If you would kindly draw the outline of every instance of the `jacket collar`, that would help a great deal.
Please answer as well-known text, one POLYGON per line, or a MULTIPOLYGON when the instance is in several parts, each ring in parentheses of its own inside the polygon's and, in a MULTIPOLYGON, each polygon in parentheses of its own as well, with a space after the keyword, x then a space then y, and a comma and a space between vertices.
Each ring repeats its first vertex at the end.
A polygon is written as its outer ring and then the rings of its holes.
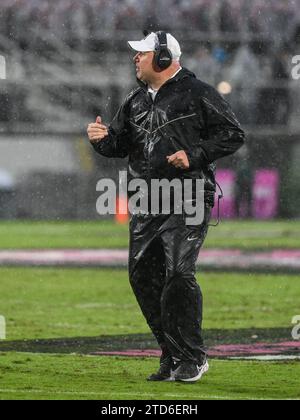
MULTIPOLYGON (((175 76, 167 80, 161 87, 165 86, 169 84, 177 82, 184 79, 188 77, 191 77, 196 78, 195 74, 183 67, 175 76)), ((144 89, 143 90, 147 92, 148 88, 147 84, 138 79, 136 79, 140 87, 144 89)))

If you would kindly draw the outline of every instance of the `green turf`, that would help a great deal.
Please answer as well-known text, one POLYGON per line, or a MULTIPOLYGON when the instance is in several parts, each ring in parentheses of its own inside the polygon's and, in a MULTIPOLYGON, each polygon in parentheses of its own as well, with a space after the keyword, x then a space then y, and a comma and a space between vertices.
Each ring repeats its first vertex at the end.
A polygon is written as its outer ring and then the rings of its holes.
MULTIPOLYGON (((42 338, 93 336, 122 334, 145 333, 149 331, 131 290, 126 270, 92 269, 68 269, 0 268, 1 287, 0 304, 0 314, 7 318, 7 340, 42 338)), ((291 327, 292 317, 299 314, 299 301, 296 297, 300 295, 300 283, 298 275, 254 275, 235 273, 198 273, 197 277, 204 295, 204 327, 208 329, 222 329, 291 327)))
MULTIPOLYGON (((0 222, 0 249, 60 248, 128 248, 128 225, 116 225, 111 221, 98 221, 76 222, 24 222, 20 221, 0 222)), ((293 248, 300 248, 300 221, 272 221, 268 222, 248 221, 223 221, 219 227, 210 229, 205 247, 252 249, 293 248)))
MULTIPOLYGON (((261 362, 212 360, 210 372, 199 383, 192 385, 176 383, 148 383, 144 379, 157 368, 158 359, 152 358, 142 359, 72 355, 70 347, 64 349, 67 340, 62 340, 62 347, 57 346, 57 353, 71 353, 67 354, 43 354, 38 352, 48 351, 42 343, 35 354, 8 352, 10 340, 22 340, 26 339, 80 337, 81 342, 74 347, 76 353, 87 350, 84 338, 106 335, 106 345, 109 345, 109 335, 124 334, 150 333, 130 288, 126 270, 74 269, 0 268, 1 281, 0 314, 5 316, 7 321, 7 340, 0 344, 0 399, 83 399, 108 400, 121 399, 130 400, 137 399, 154 400, 175 399, 269 399, 300 398, 300 362, 261 362)), ((227 337, 236 336, 237 328, 270 328, 281 327, 287 330, 292 328, 291 318, 299 312, 298 296, 300 292, 299 276, 228 274, 210 274, 198 274, 205 300, 205 327, 214 338, 214 328, 218 336, 224 328, 227 337)), ((245 330, 246 338, 252 333, 245 330)), ((32 347, 33 342, 28 342, 28 348, 32 347)), ((10 349, 21 347, 13 344, 10 349)), ((22 352, 27 347, 24 341, 22 352)))
POLYGON ((300 364, 295 362, 268 363, 244 361, 210 361, 210 371, 197 384, 167 383, 149 383, 144 379, 157 368, 157 359, 153 358, 141 359, 106 357, 45 355, 11 353, 9 354, 0 353, 0 399, 60 399, 129 400, 158 400, 245 399, 300 399, 299 379, 300 375, 300 364))

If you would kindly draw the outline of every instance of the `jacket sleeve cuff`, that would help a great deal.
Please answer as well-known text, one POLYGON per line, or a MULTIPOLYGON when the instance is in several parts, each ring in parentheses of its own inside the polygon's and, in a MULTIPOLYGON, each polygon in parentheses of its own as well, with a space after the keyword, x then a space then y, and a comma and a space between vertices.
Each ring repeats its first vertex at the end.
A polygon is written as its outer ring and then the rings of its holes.
POLYGON ((111 147, 110 140, 108 136, 97 142, 91 142, 91 144, 95 151, 100 154, 104 154, 109 151, 111 147))
POLYGON ((206 153, 203 148, 199 148, 196 150, 186 152, 189 162, 189 170, 193 170, 205 167, 209 163, 207 157, 206 153))

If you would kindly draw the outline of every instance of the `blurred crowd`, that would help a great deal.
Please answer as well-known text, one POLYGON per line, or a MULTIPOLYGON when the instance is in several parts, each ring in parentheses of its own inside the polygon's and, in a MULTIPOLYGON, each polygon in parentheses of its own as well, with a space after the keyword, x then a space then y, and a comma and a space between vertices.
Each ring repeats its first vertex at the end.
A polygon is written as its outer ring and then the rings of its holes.
MULTIPOLYGON (((125 41, 131 31, 142 33, 142 29, 171 31, 183 46, 182 64, 191 70, 202 80, 215 86, 229 101, 242 124, 253 125, 275 125, 275 129, 293 126, 300 127, 299 87, 294 85, 290 88, 292 55, 300 54, 300 0, 28 0, 0 0, 0 56, 5 57, 8 78, 0 83, 0 128, 2 133, 21 133, 20 139, 25 134, 47 133, 47 143, 49 133, 59 133, 60 139, 70 132, 80 132, 94 116, 103 114, 109 122, 128 90, 128 83, 135 85, 135 74, 125 41)), ((9 199, 14 197, 14 181, 7 173, 0 172, 0 217, 13 217, 18 206, 9 199)), ((238 156, 240 165, 236 164, 238 178, 237 192, 246 202, 246 211, 242 214, 248 217, 247 204, 251 199, 249 184, 251 177, 250 168, 245 164, 250 161, 244 148, 238 156)), ((22 210, 22 216, 32 215, 39 218, 49 214, 50 205, 45 209, 35 204, 32 193, 35 184, 30 179, 21 200, 29 197, 28 210, 22 210)), ((65 212, 62 217, 77 217, 79 209, 70 197, 70 207, 61 206, 65 212)), ((41 177, 38 185, 50 185, 48 175, 43 182, 41 177)), ((88 206, 81 206, 83 217, 90 217, 85 212, 88 206)), ((56 203, 54 196, 49 194, 49 203, 56 203)), ((273 154, 267 156, 272 166, 273 154)), ((60 185, 67 185, 66 180, 60 181, 60 185)), ((299 215, 299 205, 294 213, 299 215)), ((88 185, 81 181, 77 185, 88 185)), ((52 208, 51 215, 57 210, 52 208)))
MULTIPOLYGON (((288 82, 291 76, 291 54, 300 47, 300 0, 150 0, 1 0, 0 15, 0 56, 5 46, 8 54, 16 50, 13 45, 18 45, 21 49, 10 69, 10 75, 19 71, 18 78, 30 76, 30 72, 44 80, 44 73, 39 73, 39 64, 50 81, 50 71, 61 73, 60 67, 50 66, 55 60, 56 48, 61 50, 63 59, 66 57, 65 46, 80 50, 80 56, 87 52, 90 65, 93 61, 91 52, 95 52, 97 66, 102 65, 104 75, 106 62, 110 65, 109 77, 111 81, 113 67, 111 57, 101 61, 97 52, 110 48, 107 41, 118 39, 117 31, 140 31, 144 29, 176 31, 181 31, 179 40, 184 43, 183 65, 194 71, 199 78, 217 87, 222 81, 226 83, 227 95, 243 123, 260 123, 262 118, 264 123, 286 124, 291 109, 288 87, 288 82), (32 59, 31 54, 22 54, 22 50, 33 52, 39 60, 32 59), (189 31, 189 44, 183 36, 189 31), (206 33, 207 37, 199 37, 199 32, 206 33), (220 34, 219 38, 214 39, 214 34, 220 34), (43 63, 41 57, 45 57, 45 67, 43 63), (226 34, 231 34, 227 42, 226 34), (9 39, 15 43, 10 45, 9 39), (230 90, 234 91, 230 98, 230 90)), ((118 54, 118 66, 122 71, 123 79, 129 80, 131 69, 126 49, 125 60, 118 54)), ((9 120, 5 110, 10 108, 8 99, 0 114, 0 119, 9 120)), ((75 67, 65 68, 65 75, 70 74, 70 81, 74 73, 75 67)), ((80 78, 90 79, 86 70, 80 74, 80 78)), ((42 107, 38 104, 34 110, 34 114, 42 107)), ((68 108, 75 109, 73 102, 68 108)), ((98 66, 94 78, 98 76, 98 66)), ((127 33, 120 36, 126 39, 127 33)), ((126 43, 122 42, 125 51, 126 43)), ((114 56, 114 50, 109 53, 114 56)))
POLYGON ((138 30, 144 28, 182 30, 188 29, 206 32, 216 31, 233 33, 246 31, 251 33, 277 37, 286 37, 290 31, 294 30, 300 21, 300 0, 221 0, 217 1, 207 0, 144 0, 1 0, 0 17, 0 28, 1 33, 22 43, 26 39, 34 39, 34 35, 38 33, 51 34, 67 41, 76 39, 80 40, 95 37, 103 37, 111 35, 112 31, 121 30, 138 30))
POLYGON ((243 123, 254 124, 270 124, 275 123, 285 125, 288 121, 291 110, 291 106, 289 94, 289 82, 291 78, 291 52, 288 45, 284 44, 261 53, 255 43, 240 43, 234 50, 226 49, 224 45, 215 45, 211 47, 201 46, 185 60, 185 65, 201 79, 217 87, 222 94, 228 95, 233 107, 243 123))

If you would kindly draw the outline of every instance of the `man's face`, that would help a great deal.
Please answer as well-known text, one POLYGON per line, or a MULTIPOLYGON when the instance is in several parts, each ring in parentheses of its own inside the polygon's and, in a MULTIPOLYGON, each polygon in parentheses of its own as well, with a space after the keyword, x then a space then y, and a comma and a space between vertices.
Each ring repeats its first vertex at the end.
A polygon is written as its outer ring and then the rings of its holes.
POLYGON ((153 67, 153 62, 154 52, 150 51, 151 52, 139 52, 134 56, 133 60, 135 64, 136 68, 136 74, 137 78, 145 82, 147 82, 152 79, 154 72, 155 74, 153 67))

